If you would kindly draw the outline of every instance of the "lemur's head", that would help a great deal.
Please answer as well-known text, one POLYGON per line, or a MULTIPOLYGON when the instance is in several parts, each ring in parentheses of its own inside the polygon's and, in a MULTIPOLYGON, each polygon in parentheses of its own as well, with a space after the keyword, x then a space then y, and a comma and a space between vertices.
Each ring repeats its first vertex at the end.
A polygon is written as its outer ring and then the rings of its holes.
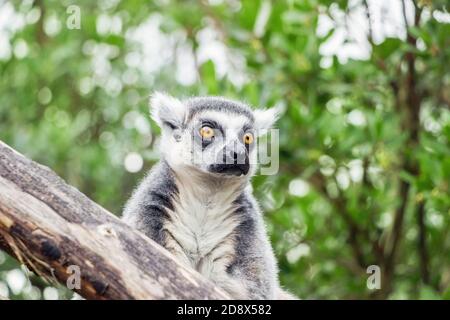
POLYGON ((162 132, 160 149, 164 158, 174 170, 186 170, 190 168, 194 168, 206 173, 217 175, 233 177, 244 177, 253 175, 256 169, 257 152, 255 146, 257 136, 265 132, 272 127, 277 118, 277 110, 274 108, 262 110, 253 110, 245 104, 217 97, 201 97, 191 98, 183 101, 161 93, 154 93, 150 100, 151 116, 161 128, 162 132))

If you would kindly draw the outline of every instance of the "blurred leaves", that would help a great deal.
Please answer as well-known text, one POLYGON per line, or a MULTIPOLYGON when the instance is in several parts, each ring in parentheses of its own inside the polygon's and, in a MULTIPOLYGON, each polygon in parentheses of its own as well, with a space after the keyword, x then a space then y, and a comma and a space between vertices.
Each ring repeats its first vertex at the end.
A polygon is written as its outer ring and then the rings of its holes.
MULTIPOLYGON (((81 1, 81 30, 66 29, 66 7, 73 2, 50 0, 0 4, 0 12, 8 12, 7 24, 0 24, 0 139, 37 161, 48 166, 94 200, 117 214, 142 176, 158 159, 156 148, 159 130, 148 118, 147 96, 154 90, 164 90, 176 96, 205 95, 223 95, 263 107, 282 105, 286 108, 278 124, 280 131, 280 170, 276 176, 256 176, 253 182, 255 193, 266 213, 267 224, 280 265, 280 277, 284 286, 303 298, 412 298, 429 299, 450 298, 450 144, 450 45, 447 1, 421 1, 423 20, 408 29, 415 45, 406 37, 402 18, 398 26, 388 25, 400 32, 388 34, 370 44, 366 38, 368 29, 345 25, 345 37, 337 17, 341 15, 348 20, 355 11, 365 17, 363 1, 240 1, 236 0, 210 1, 81 1), (367 265, 376 264, 386 270, 396 220, 402 200, 406 201, 400 239, 392 274, 383 274, 390 281, 378 292, 366 289, 367 265), (419 136, 414 139, 412 109, 408 101, 412 91, 420 97, 419 136), (429 279, 424 280, 420 269, 423 262, 419 241, 421 232, 425 232, 429 279), (138 173, 126 171, 125 160, 129 154, 142 156, 144 162, 138 173), (368 56, 358 59, 343 55, 346 44, 366 51, 368 56), (419 203, 425 204, 425 220, 421 225, 416 211, 419 203), (414 57, 414 84, 407 62, 412 53, 414 57), (365 40, 357 44, 349 31, 359 31, 365 40), (319 35, 325 16, 334 24, 319 35), (409 186, 405 195, 401 193, 402 182, 409 186), (334 45, 325 53, 324 46, 330 42, 334 45)), ((19 265, 0 252, 0 293, 15 299, 52 298, 56 293, 34 275, 17 293, 12 292, 8 277, 22 278, 19 265)), ((72 294, 58 287, 58 298, 69 298, 72 294)))

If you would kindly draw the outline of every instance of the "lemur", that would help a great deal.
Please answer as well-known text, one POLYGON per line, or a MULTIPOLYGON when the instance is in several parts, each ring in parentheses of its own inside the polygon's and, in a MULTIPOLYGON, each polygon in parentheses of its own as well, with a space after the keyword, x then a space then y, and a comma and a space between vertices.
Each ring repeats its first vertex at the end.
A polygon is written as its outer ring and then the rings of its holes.
POLYGON ((154 93, 150 99, 151 116, 161 129, 160 151, 161 159, 145 177, 126 204, 123 214, 123 221, 140 231, 167 249, 182 263, 195 269, 221 288, 234 299, 289 299, 294 297, 281 289, 278 278, 278 269, 272 248, 268 239, 261 211, 253 195, 250 180, 256 170, 256 151, 255 144, 256 134, 271 128, 277 117, 277 108, 253 110, 245 104, 219 97, 198 97, 181 100, 162 93, 154 93))

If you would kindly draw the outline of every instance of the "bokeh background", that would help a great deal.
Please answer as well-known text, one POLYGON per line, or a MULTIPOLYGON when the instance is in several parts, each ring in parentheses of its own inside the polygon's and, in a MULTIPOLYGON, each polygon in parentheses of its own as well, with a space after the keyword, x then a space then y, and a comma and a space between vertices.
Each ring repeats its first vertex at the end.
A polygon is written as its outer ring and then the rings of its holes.
MULTIPOLYGON (((278 124, 280 131, 280 168, 277 175, 256 177, 253 182, 256 195, 264 209, 269 232, 280 264, 282 284, 303 299, 450 299, 450 144, 450 3, 445 0, 358 0, 340 1, 318 0, 213 0, 205 1, 70 0, 0 1, 0 139, 31 158, 50 167, 71 184, 114 213, 119 214, 132 189, 157 160, 158 127, 148 117, 148 95, 155 90, 163 90, 180 97, 195 95, 220 95, 245 101, 254 106, 281 106, 284 112, 278 124), (380 290, 370 290, 366 284, 370 264, 381 268, 382 281, 380 290), (80 14, 80 29, 73 28, 77 9, 80 14)), ((0 251, 0 295, 15 299, 71 299, 72 293, 60 286, 46 283, 0 251)))

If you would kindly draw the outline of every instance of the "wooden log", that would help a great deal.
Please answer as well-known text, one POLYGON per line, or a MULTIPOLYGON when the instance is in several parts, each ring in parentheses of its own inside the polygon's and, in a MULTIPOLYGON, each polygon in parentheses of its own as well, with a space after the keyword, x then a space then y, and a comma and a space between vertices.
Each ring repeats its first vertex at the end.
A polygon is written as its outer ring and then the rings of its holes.
POLYGON ((67 184, 51 170, 28 159, 0 141, 0 247, 24 264, 37 274, 50 280, 56 280, 65 285, 69 279, 71 284, 76 285, 76 274, 80 271, 81 288, 74 290, 87 299, 227 299, 226 294, 195 271, 187 268, 179 263, 163 248, 141 233, 126 225, 115 216, 89 199, 75 188, 67 184))

